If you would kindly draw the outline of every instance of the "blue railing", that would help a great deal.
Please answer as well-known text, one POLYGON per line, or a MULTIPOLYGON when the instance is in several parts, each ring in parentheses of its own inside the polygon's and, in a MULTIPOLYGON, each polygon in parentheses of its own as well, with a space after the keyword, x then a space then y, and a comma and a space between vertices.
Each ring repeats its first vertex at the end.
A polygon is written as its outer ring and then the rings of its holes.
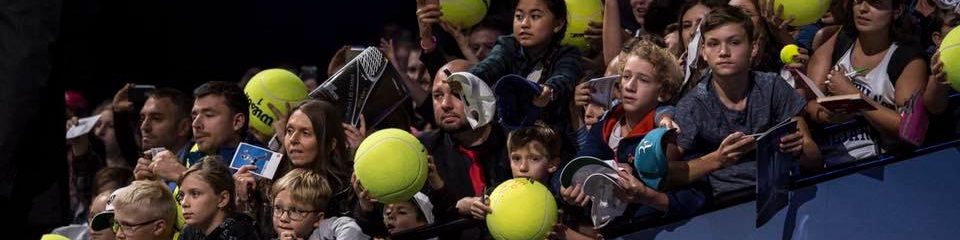
MULTIPOLYGON (((947 149, 960 147, 960 137, 955 132, 945 136, 941 133, 940 137, 948 140, 931 142, 912 151, 881 155, 877 157, 830 167, 825 171, 813 173, 804 173, 794 179, 788 188, 792 191, 805 189, 816 185, 853 174, 938 152, 947 149)), ((599 231, 605 238, 613 238, 626 235, 636 235, 647 230, 662 228, 684 222, 703 215, 708 214, 751 202, 756 200, 756 194, 752 188, 715 197, 711 203, 692 216, 680 217, 655 217, 644 219, 636 219, 627 224, 608 226, 599 231)), ((470 219, 460 219, 455 221, 430 225, 396 234, 391 239, 425 239, 452 233, 457 233, 466 228, 478 226, 485 223, 481 221, 470 219)), ((857 127, 855 121, 825 127, 826 132, 833 132, 839 129, 857 127)), ((950 109, 960 112, 960 94, 950 95, 950 109)), ((733 221, 753 222, 753 219, 737 219, 733 221)), ((952 121, 958 120, 951 117, 952 121)))

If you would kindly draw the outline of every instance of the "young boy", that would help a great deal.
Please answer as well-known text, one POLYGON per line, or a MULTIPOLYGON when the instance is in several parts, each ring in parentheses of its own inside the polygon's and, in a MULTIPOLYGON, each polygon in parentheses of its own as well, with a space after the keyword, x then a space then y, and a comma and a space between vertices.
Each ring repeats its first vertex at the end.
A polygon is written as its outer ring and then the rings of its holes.
POLYGON ((325 217, 324 213, 332 193, 331 189, 323 176, 310 170, 297 168, 291 171, 274 183, 271 190, 271 197, 273 201, 273 223, 274 229, 280 239, 369 239, 353 219, 348 217, 325 217))
MULTIPOLYGON (((520 177, 529 178, 539 182, 548 187, 552 192, 556 192, 551 180, 551 174, 555 172, 559 167, 561 150, 560 136, 548 127, 537 126, 519 128, 510 133, 507 138, 508 160, 510 165, 512 177, 516 178, 520 177)), ((489 207, 484 203, 480 197, 476 197, 478 201, 473 201, 469 207, 470 211, 470 215, 477 219, 483 219, 490 211, 489 207)))
MULTIPOLYGON (((655 212, 683 215, 691 212, 702 204, 702 196, 692 194, 688 189, 684 189, 663 193, 639 183, 632 169, 635 151, 645 136, 659 125, 656 120, 660 114, 657 107, 664 103, 670 103, 680 89, 682 75, 674 57, 666 50, 648 41, 638 41, 618 56, 621 76, 618 89, 621 101, 612 107, 600 121, 591 129, 586 144, 582 146, 578 156, 590 156, 602 159, 614 159, 618 165, 618 174, 624 183, 624 188, 619 190, 624 201, 645 205, 642 209, 628 214, 640 216, 655 212)), ((561 196, 569 205, 586 206, 589 201, 584 195, 581 185, 561 188, 561 196)), ((678 160, 677 146, 669 141, 666 148, 669 160, 678 160)))
POLYGON ((435 219, 433 213, 433 206, 426 194, 418 193, 412 198, 405 202, 391 204, 387 204, 384 209, 383 214, 384 224, 391 235, 407 230, 420 227, 434 223, 435 219))
POLYGON ((797 131, 780 138, 780 151, 796 156, 802 166, 812 168, 823 165, 816 145, 811 139, 804 120, 799 116, 806 102, 782 79, 775 74, 751 71, 751 54, 757 46, 750 18, 738 8, 727 6, 718 6, 704 17, 701 28, 704 43, 700 52, 712 70, 678 102, 676 118, 681 130, 677 142, 687 160, 687 173, 675 175, 679 181, 692 181, 708 176, 713 194, 717 195, 733 191, 752 188, 756 183, 756 162, 754 157, 755 139, 750 134, 761 133, 778 124, 792 118, 797 119, 797 131))

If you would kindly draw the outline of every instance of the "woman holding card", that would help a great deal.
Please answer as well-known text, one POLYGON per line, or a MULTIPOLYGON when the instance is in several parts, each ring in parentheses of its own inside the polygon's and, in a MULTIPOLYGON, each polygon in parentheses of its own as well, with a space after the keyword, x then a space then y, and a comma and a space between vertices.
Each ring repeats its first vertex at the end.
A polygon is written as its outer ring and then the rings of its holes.
POLYGON ((915 40, 910 37, 909 16, 906 1, 892 0, 866 1, 849 1, 847 8, 853 12, 845 22, 845 26, 815 51, 808 65, 807 75, 818 83, 818 87, 829 95, 858 95, 875 109, 843 113, 823 106, 815 101, 810 101, 806 109, 809 116, 819 123, 839 123, 855 120, 860 122, 859 126, 838 132, 832 131, 826 138, 819 140, 827 165, 834 165, 872 157, 889 148, 888 144, 896 142, 901 119, 898 110, 905 106, 911 96, 923 88, 928 76, 922 52, 910 45, 915 40))
MULTIPOLYGON (((273 179, 278 179, 294 168, 306 168, 322 174, 328 181, 333 192, 330 201, 331 205, 326 210, 326 216, 341 216, 350 215, 356 203, 356 196, 351 190, 350 179, 352 172, 352 159, 346 145, 347 141, 342 124, 342 113, 333 105, 326 101, 308 100, 293 108, 289 115, 279 119, 275 126, 278 138, 282 140, 282 147, 281 151, 284 155, 273 179)), ((234 176, 236 184, 238 205, 244 210, 256 216, 258 228, 272 238, 272 215, 269 194, 272 181, 268 179, 259 179, 250 172, 255 166, 243 166, 234 176)))

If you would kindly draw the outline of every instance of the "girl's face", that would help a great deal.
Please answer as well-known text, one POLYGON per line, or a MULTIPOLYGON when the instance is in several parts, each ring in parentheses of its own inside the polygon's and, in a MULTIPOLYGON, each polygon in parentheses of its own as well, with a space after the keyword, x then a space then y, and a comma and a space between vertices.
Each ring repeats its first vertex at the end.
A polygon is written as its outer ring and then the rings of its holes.
MULTIPOLYGON (((113 111, 107 110, 100 112, 101 116, 96 124, 94 128, 94 134, 106 145, 109 147, 117 146, 117 142, 115 136, 114 130, 113 111)), ((119 147, 113 148, 118 149, 119 147)))
POLYGON ((554 35, 559 33, 565 23, 565 20, 557 19, 553 12, 551 12, 544 0, 520 0, 515 10, 514 16, 513 27, 514 35, 520 43, 523 48, 532 48, 546 46, 550 42, 554 35))
POLYGON ((859 32, 874 32, 889 29, 893 21, 896 14, 893 4, 891 0, 854 0, 853 12, 854 14, 854 21, 859 32))
POLYGON ((392 234, 406 230, 426 225, 427 223, 418 220, 418 211, 416 206, 409 201, 393 204, 388 204, 384 209, 384 223, 386 226, 389 233, 392 234))
POLYGON ((625 62, 622 74, 621 83, 621 97, 624 110, 629 114, 645 114, 649 111, 654 109, 657 104, 661 85, 655 70, 654 65, 647 60, 635 55, 630 55, 625 62))
POLYGON ((214 222, 215 217, 222 208, 225 207, 230 199, 226 192, 219 194, 205 181, 199 176, 195 174, 191 174, 186 177, 181 185, 181 189, 183 196, 180 202, 183 212, 183 216, 187 225, 198 227, 200 229, 206 230, 210 226, 215 226, 221 224, 218 222, 214 222))
POLYGON ((273 219, 274 231, 281 236, 286 233, 291 233, 300 238, 307 238, 315 228, 319 227, 320 220, 323 219, 323 212, 303 204, 293 203, 290 190, 284 190, 279 192, 274 200, 273 219))
POLYGON ((630 4, 633 15, 636 22, 642 25, 644 22, 645 15, 646 15, 653 0, 630 0, 630 4))
POLYGON ((681 30, 683 42, 682 48, 686 48, 689 44, 693 38, 696 29, 699 25, 703 17, 710 9, 706 6, 702 4, 697 4, 683 13, 682 18, 682 23, 681 30))
POLYGON ((295 110, 288 119, 284 137, 284 145, 286 149, 287 155, 291 160, 295 167, 301 167, 306 166, 314 161, 317 157, 319 150, 319 146, 317 134, 308 116, 300 110, 295 110))

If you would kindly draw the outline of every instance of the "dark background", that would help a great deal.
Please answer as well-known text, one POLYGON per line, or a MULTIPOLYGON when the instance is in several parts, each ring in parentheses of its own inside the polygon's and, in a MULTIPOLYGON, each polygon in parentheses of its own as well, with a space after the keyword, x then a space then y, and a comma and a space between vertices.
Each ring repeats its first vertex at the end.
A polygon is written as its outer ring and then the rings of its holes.
MULTIPOLYGON (((213 80, 238 81, 248 68, 290 67, 296 69, 303 65, 317 65, 323 80, 327 63, 336 50, 343 45, 378 45, 384 25, 394 23, 416 33, 416 2, 412 0, 349 0, 345 1, 311 0, 253 0, 219 1, 148 0, 140 1, 114 0, 71 0, 63 2, 62 25, 52 61, 54 66, 53 77, 65 81, 67 89, 82 91, 93 106, 110 96, 126 82, 174 87, 188 91, 204 82, 213 80)), ((513 0, 493 0, 491 8, 501 12, 510 8, 513 0)))

